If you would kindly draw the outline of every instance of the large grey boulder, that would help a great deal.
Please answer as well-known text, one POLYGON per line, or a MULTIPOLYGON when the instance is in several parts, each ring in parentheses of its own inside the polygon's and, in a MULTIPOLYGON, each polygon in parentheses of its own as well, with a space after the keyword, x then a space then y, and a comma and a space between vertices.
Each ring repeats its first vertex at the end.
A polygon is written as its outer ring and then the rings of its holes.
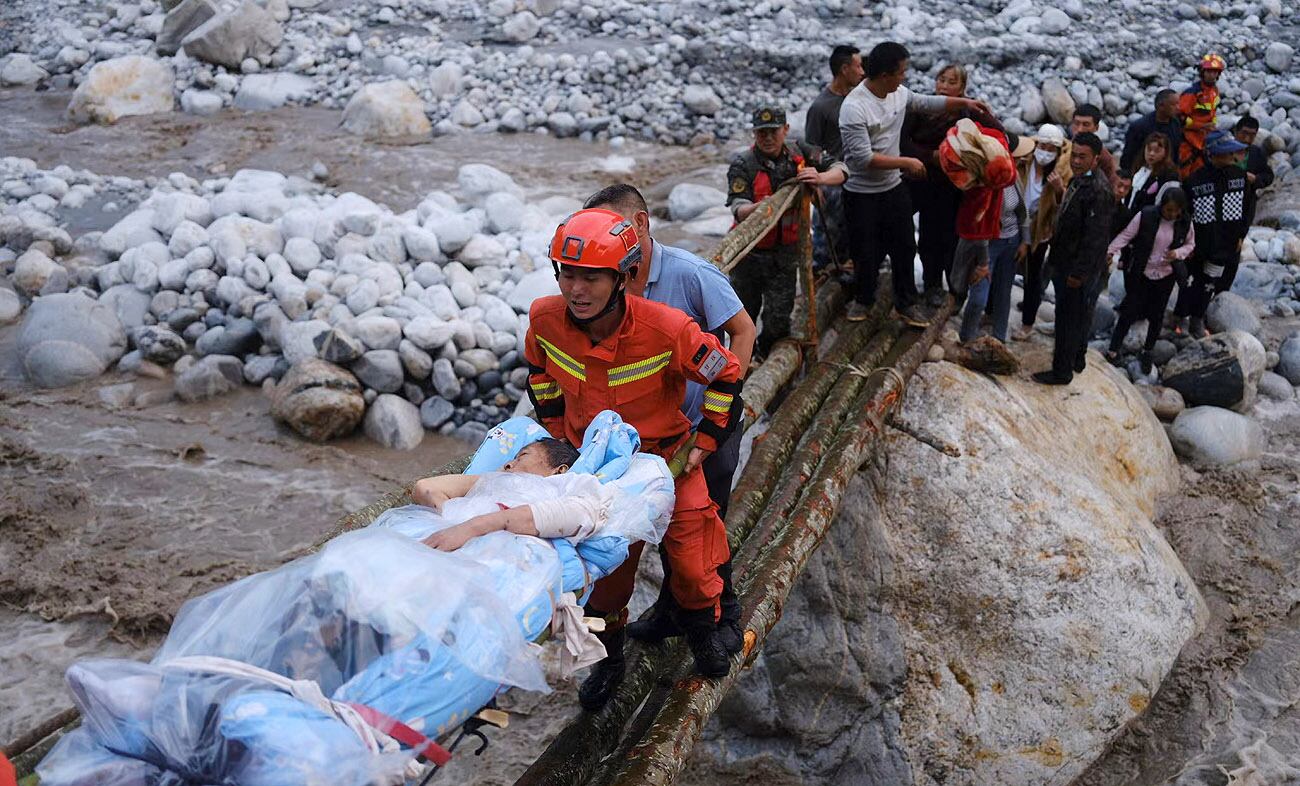
POLYGON ((727 195, 718 189, 708 186, 692 183, 680 183, 673 187, 668 198, 668 206, 670 218, 675 221, 688 221, 696 218, 712 207, 725 205, 727 195))
POLYGON ((4 325, 9 323, 15 321, 22 312, 22 303, 17 293, 13 290, 0 287, 0 325, 4 325))
POLYGON ((1206 323, 1213 332, 1224 332, 1232 330, 1239 330, 1254 335, 1259 333, 1261 322, 1250 302, 1243 296, 1230 291, 1217 294, 1209 305, 1206 314, 1206 323))
POLYGON ((62 387, 99 376, 121 357, 127 346, 127 337, 120 320, 111 308, 80 293, 65 293, 36 298, 28 310, 20 329, 17 344, 19 358, 25 372, 32 382, 41 387, 62 387))
POLYGON ((315 83, 311 78, 297 74, 287 73, 262 73, 244 76, 233 102, 236 108, 253 111, 260 111, 278 108, 292 101, 303 101, 310 98, 315 88, 315 83))
MULTIPOLYGON (((508 174, 488 164, 473 163, 461 166, 458 171, 457 182, 461 192, 473 205, 482 205, 491 194, 503 192, 522 198, 523 194, 522 190, 508 174)), ((442 240, 442 233, 439 231, 439 239, 442 240)))
POLYGON ((1052 122, 1063 125, 1068 124, 1072 119, 1075 107, 1075 101, 1065 83, 1059 78, 1053 77, 1044 81, 1041 90, 1042 98, 1048 117, 1052 122))
POLYGON ((169 365, 175 362, 185 353, 186 343, 180 335, 169 327, 161 325, 142 327, 135 334, 135 341, 143 359, 162 365, 169 365))
POLYGON ((378 396, 367 411, 364 422, 364 430, 367 436, 385 447, 402 450, 411 450, 419 446, 424 436, 424 430, 417 407, 401 397, 387 393, 378 396))
POLYGON ((351 133, 370 138, 426 136, 432 132, 432 126, 425 112, 425 107, 420 98, 405 81, 395 80, 386 82, 368 84, 354 94, 344 110, 342 126, 351 133))
POLYGON ((1247 417, 1229 410, 1210 406, 1188 408, 1176 418, 1169 431, 1170 440, 1178 454, 1190 463, 1200 466, 1230 466, 1247 462, 1257 462, 1262 454, 1264 442, 1263 432, 1259 424, 1247 417))
POLYGON ((404 370, 397 350, 373 350, 365 353, 351 365, 351 369, 365 386, 382 393, 393 393, 400 390, 404 379, 404 370))
POLYGON ((174 385, 177 396, 187 402, 200 401, 230 392, 243 384, 243 364, 240 359, 229 355, 207 355, 183 370, 176 378, 174 385))
POLYGON ((30 297, 42 293, 53 294, 52 289, 58 292, 66 291, 68 287, 68 275, 65 269, 38 249, 34 248, 21 254, 15 262, 11 280, 17 289, 30 297))
POLYGON ((34 84, 47 77, 49 73, 35 62, 30 55, 23 53, 14 53, 0 60, 0 86, 14 86, 34 84))
POLYGON ((1300 385, 1300 332, 1289 335, 1279 346, 1279 361, 1274 371, 1285 378, 1293 385, 1300 385))
POLYGON ((517 282, 515 287, 507 297, 507 301, 512 308, 523 313, 527 313, 533 301, 540 297, 561 294, 553 270, 548 269, 539 269, 525 275, 517 282))
POLYGON ((1285 73, 1290 69, 1295 50, 1291 45, 1279 41, 1275 41, 1267 45, 1264 57, 1267 67, 1274 73, 1285 73))
POLYGON ((693 85, 687 85, 682 94, 682 102, 693 114, 711 116, 723 108, 723 101, 711 87, 704 85, 693 85))
POLYGON ((174 106, 174 71, 168 63, 141 55, 129 55, 97 63, 74 93, 67 110, 70 120, 81 123, 115 123, 120 117, 171 112, 174 106))
POLYGON ((1289 266, 1262 262, 1242 262, 1230 291, 1250 300, 1270 302, 1279 297, 1283 291, 1291 289, 1286 280, 1290 274, 1289 266))
POLYGON ((272 391, 272 416, 302 436, 312 441, 323 442, 352 433, 360 423, 365 413, 365 404, 360 385, 354 376, 346 370, 320 359, 310 358, 292 366, 272 391))
POLYGON ((200 60, 238 70, 245 59, 267 60, 283 40, 283 28, 273 15, 251 0, 246 0, 236 8, 214 16, 185 36, 182 44, 186 54, 200 60))
POLYGON ((179 49, 184 38, 219 12, 219 8, 214 0, 185 0, 169 10, 164 20, 162 27, 155 41, 156 50, 163 55, 174 55, 179 49))
POLYGON ((732 783, 737 773, 762 773, 755 782, 889 786, 924 783, 1063 786, 1072 782, 1147 705, 1187 641, 1203 624, 1205 613, 1197 588, 1152 522, 1158 497, 1176 490, 1180 471, 1162 427, 1120 372, 1090 366, 1065 392, 1015 378, 992 380, 950 363, 927 363, 913 377, 897 420, 910 430, 885 429, 882 457, 852 478, 837 520, 798 580, 764 648, 721 707, 691 759, 683 783, 732 783))

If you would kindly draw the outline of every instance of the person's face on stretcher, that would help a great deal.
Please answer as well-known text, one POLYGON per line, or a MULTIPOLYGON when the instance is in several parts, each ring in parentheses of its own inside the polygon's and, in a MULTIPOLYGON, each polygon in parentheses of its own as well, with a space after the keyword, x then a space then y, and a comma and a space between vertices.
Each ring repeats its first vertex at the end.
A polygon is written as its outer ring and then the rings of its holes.
MULTIPOLYGON (((421 541, 432 548, 444 551, 456 551, 473 538, 492 532, 505 530, 516 534, 538 536, 531 510, 527 505, 474 517, 466 521, 435 533, 421 541)), ((462 475, 446 475, 420 480, 412 490, 412 498, 417 503, 441 511, 443 503, 450 499, 463 496, 471 490, 479 478, 462 475)), ((569 468, 568 463, 557 463, 553 453, 541 441, 526 446, 510 461, 503 466, 502 472, 532 474, 545 477, 566 472, 569 468)))

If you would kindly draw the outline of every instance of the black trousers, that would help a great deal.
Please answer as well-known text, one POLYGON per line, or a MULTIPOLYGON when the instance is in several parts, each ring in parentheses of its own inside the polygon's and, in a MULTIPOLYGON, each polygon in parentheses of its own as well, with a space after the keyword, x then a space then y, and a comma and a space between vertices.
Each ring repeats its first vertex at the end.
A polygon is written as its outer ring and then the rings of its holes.
POLYGON ((916 242, 912 219, 911 199, 906 185, 901 183, 891 190, 876 194, 864 194, 845 190, 843 196, 850 248, 855 267, 855 298, 858 303, 869 306, 875 302, 880 267, 887 254, 891 261, 894 306, 900 310, 916 304, 918 297, 913 270, 916 253, 916 242))
POLYGON ((1024 286, 1024 295, 1022 305, 1022 324, 1027 327, 1034 326, 1038 310, 1042 302, 1047 280, 1045 275, 1046 259, 1049 249, 1049 243, 1043 243, 1030 252, 1025 261, 1024 286))
POLYGON ((1137 321, 1144 319, 1149 323, 1143 346, 1149 351, 1153 348, 1160 335, 1165 311, 1175 283, 1175 276, 1171 274, 1162 279, 1153 280, 1140 274, 1130 276, 1124 301, 1120 309, 1118 320, 1111 338, 1110 350, 1118 353, 1131 326, 1137 321))
POLYGON ((923 267, 923 286, 926 291, 942 288, 944 278, 951 268, 958 239, 956 232, 956 221, 961 192, 949 183, 927 176, 925 180, 908 182, 913 203, 919 215, 917 249, 923 267))
POLYGON ((1087 337, 1091 328, 1092 316, 1089 312, 1088 301, 1089 281, 1078 287, 1068 287, 1064 275, 1053 277, 1053 284, 1056 294, 1055 342, 1053 352, 1052 371, 1057 378, 1069 380, 1076 371, 1082 371, 1086 364, 1087 337))
POLYGON ((1205 269, 1206 260, 1194 260, 1188 264, 1192 276, 1192 282, 1189 287, 1181 288, 1176 302, 1175 313, 1178 317, 1204 318, 1210 302, 1214 295, 1230 288, 1239 268, 1239 257, 1235 257, 1230 260, 1225 260, 1218 263, 1224 268, 1223 274, 1217 277, 1206 274, 1205 269))

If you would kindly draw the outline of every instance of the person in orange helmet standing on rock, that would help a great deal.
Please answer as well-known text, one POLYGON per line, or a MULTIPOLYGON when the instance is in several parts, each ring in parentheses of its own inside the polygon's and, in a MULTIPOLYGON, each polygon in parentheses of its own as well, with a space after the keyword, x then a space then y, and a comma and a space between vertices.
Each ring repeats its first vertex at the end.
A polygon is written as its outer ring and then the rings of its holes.
POLYGON ((1184 125, 1180 150, 1178 156, 1181 178, 1185 180, 1206 163, 1205 142, 1207 134, 1215 128, 1220 98, 1217 83, 1226 66, 1224 59, 1218 54, 1211 53, 1205 55, 1198 64, 1199 79, 1183 91, 1179 98, 1178 109, 1184 125))
MULTIPOLYGON (((585 428, 600 411, 611 409, 639 431, 643 450, 670 460, 691 438, 691 421, 680 411, 688 380, 704 385, 703 416, 676 486, 676 506, 664 542, 671 570, 669 581, 679 624, 694 655, 696 670, 706 677, 724 677, 740 644, 725 637, 717 626, 723 582, 717 570, 730 557, 725 527, 710 496, 700 463, 738 426, 732 417, 741 389, 741 366, 733 354, 682 311, 626 293, 642 256, 634 226, 615 211, 593 208, 576 212, 557 228, 549 250, 562 294, 537 299, 531 306, 524 353, 529 365, 529 396, 543 425, 556 437, 580 445, 585 428)), ((605 617, 608 627, 600 636, 608 651, 579 689, 580 704, 591 711, 604 705, 624 675, 625 624, 642 544, 637 543, 620 569, 597 583, 587 605, 587 615, 605 617)))

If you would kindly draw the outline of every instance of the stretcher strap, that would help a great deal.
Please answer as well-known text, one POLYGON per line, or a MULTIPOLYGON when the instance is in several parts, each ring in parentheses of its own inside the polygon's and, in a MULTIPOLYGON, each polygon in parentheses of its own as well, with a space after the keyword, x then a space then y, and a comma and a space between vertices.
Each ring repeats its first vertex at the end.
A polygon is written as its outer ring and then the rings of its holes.
POLYGON ((446 765, 452 757, 451 753, 424 735, 403 723, 365 705, 354 703, 347 703, 368 725, 385 733, 402 744, 412 749, 426 760, 440 767, 446 765))
MULTIPOLYGON (((295 680, 268 670, 235 660, 212 656, 186 656, 161 663, 163 669, 226 675, 261 682, 291 695, 307 704, 335 717, 351 729, 372 754, 400 752, 401 740, 391 735, 385 730, 372 725, 357 709, 358 705, 335 701, 325 696, 318 683, 308 680, 295 680)), ((413 756, 406 764, 405 775, 406 779, 415 779, 423 773, 424 768, 413 756)))

